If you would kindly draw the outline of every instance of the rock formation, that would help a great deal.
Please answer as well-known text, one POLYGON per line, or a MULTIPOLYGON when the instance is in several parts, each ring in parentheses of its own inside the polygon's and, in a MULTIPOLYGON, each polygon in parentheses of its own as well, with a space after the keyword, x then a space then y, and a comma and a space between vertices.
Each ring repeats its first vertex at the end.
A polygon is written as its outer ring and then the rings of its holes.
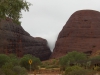
POLYGON ((11 19, 8 18, 5 20, 0 21, 0 53, 11 54, 9 53, 14 53, 18 56, 20 57, 24 55, 25 54, 32 54, 32 55, 37 57, 41 59, 41 60, 45 60, 48 59, 51 54, 51 52, 49 48, 46 40, 41 38, 35 38, 31 36, 30 35, 30 34, 25 31, 21 26, 22 25, 17 25, 13 23, 11 19))
POLYGON ((75 51, 83 52, 89 55, 90 55, 98 51, 99 49, 100 51, 100 12, 92 10, 82 10, 78 11, 71 15, 71 17, 69 19, 66 23, 61 32, 60 32, 57 40, 56 43, 53 53, 51 56, 51 58, 57 58, 62 56, 68 53, 68 52, 75 51))

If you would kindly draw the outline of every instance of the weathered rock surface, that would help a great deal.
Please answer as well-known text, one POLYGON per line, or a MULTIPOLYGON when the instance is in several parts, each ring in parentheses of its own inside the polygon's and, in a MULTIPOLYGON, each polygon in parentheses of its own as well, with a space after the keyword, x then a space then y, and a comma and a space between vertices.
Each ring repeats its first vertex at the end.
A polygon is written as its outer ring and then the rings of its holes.
POLYGON ((71 15, 71 16, 68 21, 65 25, 60 33, 56 42, 56 43, 52 56, 51 54, 51 58, 57 58, 62 56, 68 53, 69 52, 74 51, 78 51, 83 52, 89 55, 90 55, 98 51, 99 49, 100 51, 100 12, 92 10, 82 10, 78 11, 71 15))
POLYGON ((0 23, 0 53, 11 54, 9 53, 14 53, 18 56, 20 57, 24 55, 25 54, 32 54, 34 56, 38 57, 42 60, 44 60, 48 59, 51 54, 51 52, 49 48, 46 40, 41 38, 35 38, 29 35, 31 34, 28 33, 19 25, 14 24, 10 19, 5 19, 7 20, 2 20, 0 23))

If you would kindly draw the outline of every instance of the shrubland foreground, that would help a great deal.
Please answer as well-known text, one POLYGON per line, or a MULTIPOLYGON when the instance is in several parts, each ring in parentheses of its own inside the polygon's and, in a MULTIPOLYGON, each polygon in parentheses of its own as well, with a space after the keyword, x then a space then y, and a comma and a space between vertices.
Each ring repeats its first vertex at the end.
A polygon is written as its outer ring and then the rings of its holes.
POLYGON ((74 51, 72 52, 70 52, 64 56, 58 59, 52 59, 44 61, 40 61, 40 59, 28 54, 23 56, 23 57, 20 58, 13 54, 8 55, 2 54, 0 54, 0 74, 3 75, 28 75, 28 73, 33 74, 55 74, 70 75, 80 75, 84 74, 85 75, 89 75, 93 74, 93 75, 97 73, 99 74, 100 70, 100 58, 99 54, 98 56, 91 56, 91 57, 86 55, 86 54, 74 51), (31 66, 30 68, 29 60, 33 61, 31 62, 31 66))

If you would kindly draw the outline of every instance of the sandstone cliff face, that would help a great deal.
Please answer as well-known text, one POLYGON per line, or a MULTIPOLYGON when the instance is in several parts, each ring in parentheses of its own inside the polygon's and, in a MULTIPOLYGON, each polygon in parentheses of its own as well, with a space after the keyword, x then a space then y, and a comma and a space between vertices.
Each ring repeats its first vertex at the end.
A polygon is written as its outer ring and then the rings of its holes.
POLYGON ((99 50, 100 50, 100 12, 91 10, 82 10, 78 11, 71 15, 71 16, 68 21, 65 25, 62 30, 59 34, 58 39, 57 39, 55 47, 52 55, 51 58, 57 58, 62 56, 66 54, 71 51, 78 51, 83 52, 89 55, 93 54, 94 53, 99 50))
POLYGON ((42 60, 44 60, 48 59, 51 54, 51 52, 47 44, 47 41, 45 39, 39 38, 35 38, 29 35, 31 34, 28 33, 19 25, 14 24, 10 19, 5 19, 7 20, 2 20, 0 23, 0 53, 3 53, 8 54, 13 53, 18 54, 16 55, 20 57, 23 56, 25 54, 32 54, 34 56, 38 57, 42 60))

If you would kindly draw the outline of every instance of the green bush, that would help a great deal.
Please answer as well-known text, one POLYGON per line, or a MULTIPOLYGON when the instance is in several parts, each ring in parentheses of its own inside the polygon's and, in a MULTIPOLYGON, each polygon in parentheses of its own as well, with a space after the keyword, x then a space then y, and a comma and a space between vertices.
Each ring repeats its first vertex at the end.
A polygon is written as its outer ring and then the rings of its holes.
POLYGON ((4 75, 16 75, 16 73, 10 69, 6 68, 4 70, 3 68, 4 75))
POLYGON ((61 69, 65 70, 65 68, 71 64, 75 65, 80 63, 79 62, 79 61, 87 59, 87 58, 86 54, 74 51, 73 52, 69 52, 68 54, 64 56, 59 59, 59 63, 61 67, 61 69))
POLYGON ((6 64, 1 67, 3 68, 1 68, 4 73, 4 75, 16 75, 16 73, 12 70, 14 66, 13 66, 11 62, 6 62, 8 63, 4 63, 6 64))
MULTIPOLYGON (((7 62, 1 67, 3 68, 1 68, 4 74, 5 75, 28 75, 27 72, 28 71, 24 68, 23 67, 12 64, 12 62, 7 62)), ((11 58, 10 61, 12 60, 11 58)), ((12 58, 13 58, 13 57, 12 56, 12 58)))
POLYGON ((9 62, 10 58, 6 55, 4 54, 0 54, 0 66, 1 68, 4 64, 5 66, 5 63, 9 62))
POLYGON ((70 67, 67 67, 65 71, 65 75, 94 75, 96 72, 92 70, 88 69, 85 69, 79 66, 74 66, 70 67))
POLYGON ((32 60, 31 69, 34 70, 39 68, 37 67, 41 64, 41 60, 40 62, 39 58, 33 57, 32 55, 26 54, 28 55, 25 55, 21 58, 20 63, 21 66, 27 68, 25 69, 30 70, 30 66, 29 62, 30 58, 32 60))
POLYGON ((15 54, 11 54, 9 55, 10 61, 8 62, 10 62, 15 66, 19 66, 20 60, 15 54))
POLYGON ((14 66, 13 69, 13 70, 16 74, 17 75, 28 75, 27 70, 23 67, 18 66, 14 66))
POLYGON ((78 69, 76 70, 82 69, 82 67, 75 65, 77 66, 72 66, 66 67, 65 72, 66 73, 70 73, 70 72, 75 70, 78 69))
POLYGON ((96 72, 88 69, 78 69, 74 70, 67 74, 65 75, 92 75, 96 74, 96 72))
POLYGON ((15 66, 10 62, 8 63, 4 63, 6 64, 2 66, 2 69, 11 69, 15 66))

